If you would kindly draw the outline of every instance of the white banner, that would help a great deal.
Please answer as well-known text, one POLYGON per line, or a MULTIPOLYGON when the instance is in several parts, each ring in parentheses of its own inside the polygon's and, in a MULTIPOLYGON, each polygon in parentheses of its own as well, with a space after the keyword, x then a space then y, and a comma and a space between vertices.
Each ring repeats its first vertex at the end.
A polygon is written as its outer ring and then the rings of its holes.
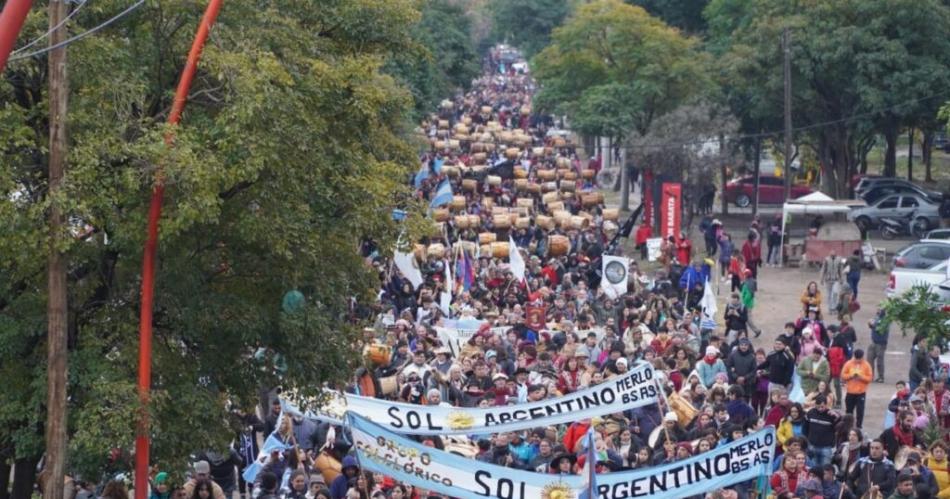
POLYGON ((602 271, 601 288, 609 298, 615 299, 628 292, 628 271, 630 259, 618 256, 602 255, 602 271))
POLYGON ((646 241, 648 260, 649 262, 657 261, 660 257, 660 251, 663 240, 662 238, 651 238, 646 241))
POLYGON ((421 435, 439 434, 443 435, 458 434, 492 433, 506 431, 517 431, 542 426, 573 422, 583 419, 622 411, 651 404, 657 401, 658 393, 652 366, 646 363, 639 363, 622 376, 616 377, 597 385, 562 397, 523 404, 485 408, 465 408, 417 405, 346 394, 347 411, 357 414, 398 433, 421 435))
MULTIPOLYGON (((630 471, 583 475, 535 473, 485 463, 428 447, 354 415, 349 415, 349 422, 359 462, 363 468, 421 488, 464 499, 479 499, 485 497, 512 499, 532 499, 571 498, 610 499, 649 498, 671 499, 703 495, 709 491, 758 478, 763 480, 770 476, 775 443, 775 430, 771 427, 689 458, 665 465, 630 471)), ((593 447, 593 438, 588 433, 588 446, 593 447)))
MULTIPOLYGON (((470 340, 478 331, 480 327, 447 327, 435 326, 434 328, 440 341, 452 351, 453 355, 457 358, 461 351, 462 346, 470 340)), ((500 327, 493 327, 489 329, 492 334, 504 334, 512 327, 508 326, 502 326, 500 327)))

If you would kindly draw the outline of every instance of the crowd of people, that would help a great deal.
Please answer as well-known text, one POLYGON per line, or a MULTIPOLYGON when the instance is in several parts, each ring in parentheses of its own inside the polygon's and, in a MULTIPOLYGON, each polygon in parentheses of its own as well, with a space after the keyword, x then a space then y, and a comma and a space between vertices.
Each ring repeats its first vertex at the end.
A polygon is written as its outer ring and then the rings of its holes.
MULTIPOLYGON (((841 308, 842 294, 856 300, 861 261, 832 255, 822 266, 819 282, 809 283, 784 327, 767 348, 755 348, 751 338, 764 333, 752 320, 759 266, 777 264, 781 255, 774 237, 781 224, 752 222, 738 249, 719 221, 706 216, 698 228, 706 244, 705 254, 694 251, 686 234, 663 241, 658 265, 648 272, 630 263, 626 293, 614 297, 601 287, 601 261, 616 234, 632 235, 595 189, 598 160, 580 161, 571 142, 553 120, 530 111, 534 83, 525 68, 496 47, 471 91, 444 104, 421 128, 431 145, 412 180, 418 196, 430 204, 438 227, 413 253, 420 283, 381 256, 370 242, 362 253, 379 271, 381 289, 374 326, 365 330, 366 366, 358 371, 349 390, 412 404, 476 407, 502 406, 563 396, 624 374, 638 362, 651 363, 669 400, 619 413, 529 430, 459 438, 437 436, 413 437, 422 443, 479 461, 535 473, 578 474, 586 458, 583 436, 594 427, 598 474, 643 469, 680 461, 714 449, 770 425, 777 429, 776 455, 765 492, 754 480, 708 492, 708 497, 844 498, 851 497, 950 497, 950 467, 945 439, 924 445, 923 430, 950 426, 950 396, 938 348, 917 340, 908 383, 899 383, 888 410, 893 422, 881 434, 864 428, 866 393, 871 382, 882 382, 888 333, 879 314, 867 326, 871 340, 866 353, 851 318, 853 307, 841 308), (713 327, 703 319, 702 299, 717 266, 731 289, 713 327), (459 320, 477 321, 479 331, 459 348, 451 348, 434 328, 459 320), (507 241, 512 240, 525 261, 525 280, 517 279, 507 241), (451 197, 439 200, 448 185, 451 197)), ((235 493, 267 499, 424 498, 445 496, 360 469, 343 428, 302 418, 281 418, 280 400, 274 399, 262 417, 243 415, 246 431, 228 455, 208 453, 198 456, 189 480, 180 487, 171 487, 166 473, 153 474, 152 499, 230 499, 235 493), (289 447, 272 450, 250 484, 241 474, 256 461, 263 437, 276 432, 289 447)), ((641 223, 636 235, 655 235, 647 223, 641 223)), ((104 498, 128 499, 107 490, 104 498)))

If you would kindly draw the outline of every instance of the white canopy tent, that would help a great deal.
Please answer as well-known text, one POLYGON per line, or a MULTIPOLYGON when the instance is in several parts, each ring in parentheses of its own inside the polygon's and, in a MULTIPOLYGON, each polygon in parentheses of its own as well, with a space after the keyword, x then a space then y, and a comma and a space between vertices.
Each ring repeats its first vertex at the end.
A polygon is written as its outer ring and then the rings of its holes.
MULTIPOLYGON (((784 249, 786 226, 790 215, 824 215, 840 213, 848 213, 851 209, 866 206, 865 202, 861 200, 836 200, 825 194, 819 191, 817 191, 792 200, 787 201, 783 204, 782 223, 782 231, 780 248, 784 249)), ((784 258, 780 258, 781 265, 784 266, 784 258)))

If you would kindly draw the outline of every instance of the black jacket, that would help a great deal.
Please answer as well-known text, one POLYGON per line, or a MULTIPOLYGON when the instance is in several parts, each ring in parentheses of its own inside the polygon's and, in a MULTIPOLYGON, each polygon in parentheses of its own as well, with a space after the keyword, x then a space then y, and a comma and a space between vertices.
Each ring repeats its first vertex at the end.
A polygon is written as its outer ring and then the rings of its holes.
POLYGON ((909 381, 915 384, 919 384, 925 379, 929 378, 932 364, 927 351, 919 348, 914 354, 910 364, 909 381))
POLYGON ((869 457, 864 457, 859 460, 848 476, 848 481, 852 490, 856 496, 861 497, 868 491, 871 485, 878 485, 883 497, 889 497, 893 492, 896 486, 896 470, 893 463, 885 457, 879 460, 875 460, 869 457))
MULTIPOLYGON (((884 444, 888 457, 896 457, 899 451, 902 446, 895 434, 892 426, 882 432, 879 438, 884 444)), ((917 431, 913 431, 913 446, 917 446, 924 447, 924 444, 917 431)), ((899 421, 895 421, 895 424, 900 424, 899 421)))
POLYGON ((765 362, 761 364, 758 368, 768 371, 768 376, 771 383, 787 386, 791 383, 795 364, 794 357, 786 350, 774 351, 768 355, 765 362))
POLYGON ((835 426, 839 418, 832 411, 820 411, 816 408, 813 408, 805 414, 802 432, 808 440, 810 446, 823 448, 834 447, 835 443, 835 426))
POLYGON ((729 376, 730 382, 735 383, 738 377, 744 377, 745 381, 742 387, 747 397, 751 395, 751 391, 754 386, 756 377, 755 373, 757 366, 754 353, 751 347, 745 354, 739 348, 735 348, 726 360, 727 370, 729 376))

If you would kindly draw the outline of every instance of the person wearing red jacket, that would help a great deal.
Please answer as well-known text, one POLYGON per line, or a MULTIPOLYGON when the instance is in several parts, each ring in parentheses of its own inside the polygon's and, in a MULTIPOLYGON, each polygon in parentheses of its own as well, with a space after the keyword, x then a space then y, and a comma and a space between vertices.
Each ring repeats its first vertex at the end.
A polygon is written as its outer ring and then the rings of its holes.
POLYGON ((758 268, 761 264, 761 246, 760 242, 753 233, 750 233, 748 238, 743 244, 741 252, 747 268, 752 271, 752 276, 757 279, 758 275, 757 274, 758 268))
POLYGON ((677 258, 681 265, 688 266, 690 262, 692 250, 692 245, 690 240, 683 231, 682 233, 681 231, 679 239, 676 243, 676 252, 677 258))

